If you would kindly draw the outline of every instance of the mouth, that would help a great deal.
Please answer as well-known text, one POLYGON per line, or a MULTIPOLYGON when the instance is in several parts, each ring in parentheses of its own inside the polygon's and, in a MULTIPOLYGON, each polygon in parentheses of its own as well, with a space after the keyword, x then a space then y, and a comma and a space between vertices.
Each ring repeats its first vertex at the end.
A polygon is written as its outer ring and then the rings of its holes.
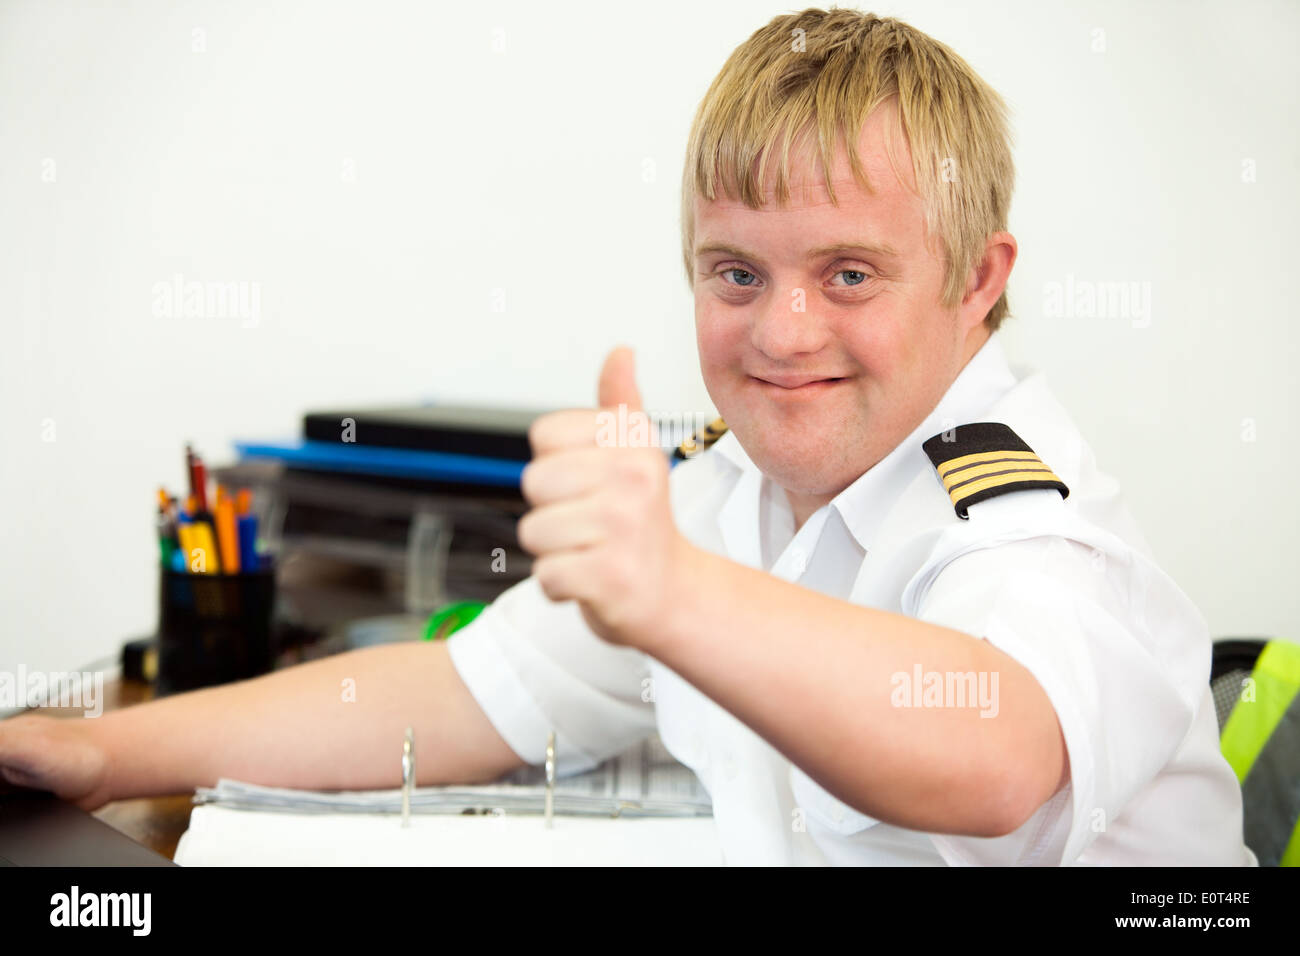
POLYGON ((752 381, 763 391, 775 395, 813 395, 826 391, 847 380, 847 377, 788 379, 777 382, 751 376, 752 381))

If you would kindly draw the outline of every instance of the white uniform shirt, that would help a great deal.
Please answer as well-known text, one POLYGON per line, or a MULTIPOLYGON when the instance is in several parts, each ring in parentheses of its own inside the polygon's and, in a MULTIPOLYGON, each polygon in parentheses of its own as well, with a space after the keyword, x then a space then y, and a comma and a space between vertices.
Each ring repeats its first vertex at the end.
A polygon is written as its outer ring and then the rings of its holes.
POLYGON ((875 466, 810 517, 796 534, 786 494, 754 466, 731 431, 702 455, 674 467, 670 479, 676 525, 695 545, 834 597, 925 620, 984 638, 1026 667, 1044 688, 1060 721, 1070 758, 1071 782, 1013 833, 996 838, 943 835, 901 828, 867 817, 834 798, 753 731, 658 661, 635 649, 607 644, 590 631, 574 602, 551 603, 532 577, 512 587, 448 641, 453 664, 494 726, 524 761, 541 764, 549 729, 556 729, 559 773, 577 773, 657 731, 670 753, 693 769, 710 793, 725 860, 731 864, 1254 865, 1256 857, 1243 845, 1241 789, 1219 748, 1216 716, 1208 681, 1211 647, 1205 621, 1179 588, 1155 566, 1112 478, 1097 470, 1090 450, 1039 374, 1009 368, 996 332, 970 361, 926 421, 875 466), (923 440, 957 425, 983 421, 1007 423, 1071 490, 1067 500, 1053 489, 1015 491, 968 506, 969 520, 960 520, 922 447, 923 440))

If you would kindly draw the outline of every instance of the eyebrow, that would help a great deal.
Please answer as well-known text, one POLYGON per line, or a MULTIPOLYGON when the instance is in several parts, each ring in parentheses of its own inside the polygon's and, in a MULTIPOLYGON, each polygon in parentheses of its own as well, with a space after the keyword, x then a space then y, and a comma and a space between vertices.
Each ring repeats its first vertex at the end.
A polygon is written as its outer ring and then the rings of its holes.
MULTIPOLYGON (((897 258, 901 255, 891 244, 880 242, 855 241, 838 243, 809 250, 805 255, 805 260, 813 260, 844 253, 864 253, 871 256, 897 258)), ((713 253, 722 253, 746 260, 757 260, 762 257, 736 246, 721 242, 708 242, 699 247, 695 253, 697 259, 713 253)))

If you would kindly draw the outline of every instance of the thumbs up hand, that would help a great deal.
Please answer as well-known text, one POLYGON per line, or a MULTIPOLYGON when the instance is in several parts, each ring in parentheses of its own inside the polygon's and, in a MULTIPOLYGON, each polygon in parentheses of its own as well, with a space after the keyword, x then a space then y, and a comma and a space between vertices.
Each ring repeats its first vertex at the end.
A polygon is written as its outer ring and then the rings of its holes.
POLYGON ((678 532, 673 520, 669 490, 667 453, 657 446, 655 429, 642 408, 631 350, 622 346, 609 353, 599 378, 598 408, 556 411, 535 419, 528 434, 535 458, 523 469, 522 491, 532 509, 519 522, 517 532, 521 547, 535 556, 533 575, 552 601, 577 600, 590 628, 608 642, 646 649, 672 604, 693 546, 678 532))
POLYGON ((644 419, 644 412, 640 393, 636 383, 634 354, 631 348, 621 346, 611 351, 607 357, 601 372, 598 384, 598 405, 600 409, 617 411, 619 404, 626 404, 629 412, 641 412, 644 419))

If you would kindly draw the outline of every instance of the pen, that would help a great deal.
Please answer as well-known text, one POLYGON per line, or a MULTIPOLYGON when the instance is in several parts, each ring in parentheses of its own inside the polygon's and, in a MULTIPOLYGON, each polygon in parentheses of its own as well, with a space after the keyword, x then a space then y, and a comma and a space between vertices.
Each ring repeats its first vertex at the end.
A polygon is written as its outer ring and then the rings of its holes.
POLYGON ((202 567, 199 573, 212 574, 219 574, 221 570, 220 558, 210 522, 202 518, 196 518, 192 524, 194 547, 201 555, 202 567))
POLYGON ((211 515, 208 508, 207 489, 207 478, 206 467, 201 458, 196 453, 192 472, 194 489, 192 493, 196 501, 195 517, 211 520, 211 515))
POLYGON ((201 458, 196 455, 194 471, 196 478, 196 487, 195 494, 198 506, 198 512, 204 514, 208 512, 206 467, 201 458))
POLYGON ((257 526, 256 517, 250 514, 244 514, 237 517, 237 530, 239 559, 241 568, 248 572, 256 571, 260 567, 255 547, 257 526))
POLYGON ((182 570, 187 572, 191 571, 191 562, 194 548, 193 529, 191 518, 187 511, 183 510, 177 516, 177 533, 180 547, 182 570))
MULTIPOLYGON (((186 471, 189 481, 189 493, 197 503, 197 510, 207 511, 206 487, 206 469, 199 455, 193 451, 192 444, 186 443, 186 471)), ((190 512, 194 514, 194 508, 190 512)))
POLYGON ((159 540, 161 562, 164 568, 170 568, 173 562, 172 555, 176 552, 177 544, 175 537, 174 524, 170 511, 170 501, 164 488, 159 488, 159 498, 158 515, 156 521, 156 528, 159 540))
POLYGON ((187 511, 178 527, 178 533, 185 556, 187 570, 193 573, 212 574, 220 573, 220 563, 209 515, 198 510, 196 497, 192 495, 187 500, 187 511), (196 551, 198 553, 199 569, 194 568, 196 551))
POLYGON ((223 485, 217 485, 215 521, 223 571, 232 574, 238 573, 244 565, 241 560, 234 500, 227 493, 223 485))
POLYGON ((221 483, 216 484, 212 510, 208 508, 207 469, 200 455, 195 452, 192 443, 185 444, 186 467, 190 492, 185 498, 183 507, 167 495, 165 488, 159 488, 156 528, 163 567, 190 573, 223 574, 253 573, 262 569, 264 561, 258 553, 257 535, 258 525, 257 517, 252 511, 252 494, 249 488, 232 489, 221 483))

